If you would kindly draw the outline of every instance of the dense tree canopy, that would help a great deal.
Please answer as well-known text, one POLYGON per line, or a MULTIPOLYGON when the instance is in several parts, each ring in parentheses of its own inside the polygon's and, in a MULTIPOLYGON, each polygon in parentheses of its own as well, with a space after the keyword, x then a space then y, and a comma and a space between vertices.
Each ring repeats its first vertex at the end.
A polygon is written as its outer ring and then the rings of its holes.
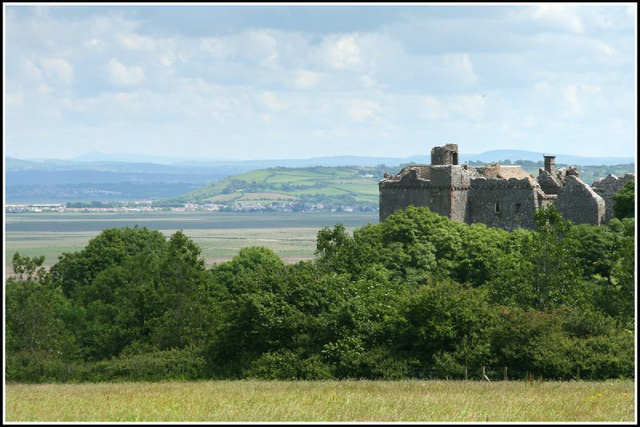
POLYGON ((615 217, 619 219, 628 218, 635 218, 635 180, 629 180, 618 193, 613 196, 613 208, 615 217))
POLYGON ((41 267, 43 259, 14 255, 14 275, 6 284, 7 379, 11 381, 53 381, 226 378, 303 379, 358 378, 477 378, 481 366, 490 373, 508 367, 512 379, 531 375, 557 379, 633 377, 634 367, 634 219, 625 218, 600 227, 567 223, 553 207, 539 211, 536 230, 504 230, 453 222, 426 209, 412 207, 395 213, 382 223, 365 226, 349 234, 341 224, 318 231, 316 259, 287 265, 271 250, 261 247, 244 248, 233 260, 206 269, 199 247, 179 230, 167 240, 161 233, 142 228, 106 229, 79 252, 64 254, 48 273, 41 267))

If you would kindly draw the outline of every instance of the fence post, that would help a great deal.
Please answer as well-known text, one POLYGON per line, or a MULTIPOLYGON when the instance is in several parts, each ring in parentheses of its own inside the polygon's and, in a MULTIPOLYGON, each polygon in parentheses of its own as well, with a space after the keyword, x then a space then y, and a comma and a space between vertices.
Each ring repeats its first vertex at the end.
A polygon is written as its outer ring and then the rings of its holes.
POLYGON ((468 368, 469 367, 465 366, 465 369, 464 376, 465 374, 464 378, 466 382, 468 379, 468 368))
POLYGON ((486 373, 485 366, 482 366, 482 375, 485 380, 489 382, 491 382, 491 380, 487 377, 486 373))
POLYGON ((503 375, 504 381, 507 381, 508 379, 508 377, 507 373, 508 369, 505 365, 505 367, 503 367, 503 375))

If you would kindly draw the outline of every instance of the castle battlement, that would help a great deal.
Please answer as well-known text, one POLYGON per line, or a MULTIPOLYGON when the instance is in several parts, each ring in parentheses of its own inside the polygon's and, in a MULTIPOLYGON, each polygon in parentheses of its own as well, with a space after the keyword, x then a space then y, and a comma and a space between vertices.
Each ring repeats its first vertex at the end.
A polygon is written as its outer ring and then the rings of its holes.
POLYGON ((517 179, 519 178, 511 178, 507 179, 478 177, 471 180, 471 187, 479 189, 514 189, 518 188, 525 189, 530 189, 536 186, 538 184, 533 184, 532 181, 527 178, 517 179))

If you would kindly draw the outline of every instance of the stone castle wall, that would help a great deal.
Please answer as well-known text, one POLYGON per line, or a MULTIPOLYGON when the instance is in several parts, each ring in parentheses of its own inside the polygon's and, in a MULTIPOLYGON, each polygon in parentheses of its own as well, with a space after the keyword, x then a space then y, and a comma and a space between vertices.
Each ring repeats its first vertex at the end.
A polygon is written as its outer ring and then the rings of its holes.
POLYGON ((534 215, 538 208, 538 196, 539 188, 527 179, 520 179, 512 178, 507 180, 495 178, 481 178, 472 179, 468 200, 468 223, 483 223, 490 227, 497 227, 511 230, 519 227, 526 228, 533 228, 535 224, 534 215))
POLYGON ((540 167, 539 174, 537 180, 543 191, 547 194, 551 194, 555 195, 559 194, 563 184, 560 178, 552 175, 547 171, 541 168, 540 167))
POLYGON ((381 222, 397 209, 405 209, 409 206, 431 206, 431 184, 430 180, 424 179, 419 176, 417 169, 410 169, 398 179, 388 179, 380 181, 379 186, 379 217, 381 222))
POLYGON ((428 167, 423 166, 409 166, 402 170, 398 176, 385 179, 379 183, 379 191, 380 221, 382 221, 397 209, 404 209, 409 206, 423 206, 428 207, 433 211, 457 221, 467 222, 467 200, 472 178, 477 175, 473 169, 468 169, 466 165, 433 165, 428 167))
POLYGON ((625 174, 623 177, 619 178, 612 174, 607 175, 609 176, 597 180, 592 184, 592 188, 598 195, 602 197, 605 203, 605 222, 607 222, 614 218, 613 207, 613 196, 621 190, 621 189, 627 182, 635 179, 635 174, 625 174))
POLYGON ((558 195, 555 205, 562 215, 565 220, 570 220, 576 224, 588 224, 599 225, 605 222, 605 201, 585 183, 575 176, 568 176, 564 187, 558 195))
POLYGON ((542 207, 554 204, 566 219, 576 223, 601 224, 613 218, 612 207, 613 195, 617 193, 626 182, 636 177, 631 173, 620 179, 612 175, 595 182, 593 189, 579 179, 576 168, 561 168, 556 170, 553 164, 547 165, 549 170, 541 169, 537 180, 519 167, 505 167, 496 164, 478 168, 457 164, 458 148, 456 144, 448 144, 443 147, 434 147, 431 152, 433 165, 411 165, 406 167, 396 176, 387 176, 379 184, 380 222, 396 210, 413 206, 430 208, 433 212, 446 216, 456 221, 468 223, 483 223, 489 226, 512 230, 518 228, 535 228, 535 213, 542 207))

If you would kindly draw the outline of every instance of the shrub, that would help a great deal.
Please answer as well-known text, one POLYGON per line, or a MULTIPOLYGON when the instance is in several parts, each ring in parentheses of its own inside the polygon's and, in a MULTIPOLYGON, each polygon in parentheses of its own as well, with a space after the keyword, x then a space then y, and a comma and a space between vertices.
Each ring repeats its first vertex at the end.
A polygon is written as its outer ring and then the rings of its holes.
POLYGON ((317 354, 305 359, 302 358, 291 350, 285 349, 266 353, 259 358, 255 360, 245 372, 245 377, 267 380, 325 380, 333 378, 329 368, 321 359, 317 354))
POLYGON ((204 359, 198 350, 192 347, 180 349, 175 349, 134 354, 126 354, 110 360, 97 362, 90 365, 90 369, 82 374, 85 380, 94 381, 149 381, 172 380, 195 380, 203 377, 205 365, 204 359))

